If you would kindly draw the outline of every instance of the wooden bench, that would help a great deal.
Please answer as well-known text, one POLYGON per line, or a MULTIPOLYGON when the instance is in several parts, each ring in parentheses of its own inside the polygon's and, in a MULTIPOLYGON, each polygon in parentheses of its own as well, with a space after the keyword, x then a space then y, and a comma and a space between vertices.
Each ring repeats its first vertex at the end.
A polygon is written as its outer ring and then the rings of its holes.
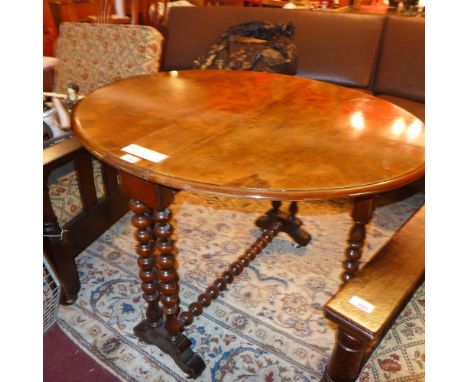
POLYGON ((421 283, 424 277, 425 255, 425 234, 424 229, 425 207, 423 206, 396 234, 388 244, 348 283, 332 298, 324 306, 325 316, 335 323, 338 327, 336 343, 325 372, 322 378, 322 382, 342 382, 355 381, 371 353, 376 347, 394 320, 404 308, 414 292, 421 283))
POLYGON ((102 234, 128 211, 128 200, 119 190, 116 171, 102 162, 101 166, 104 188, 104 197, 97 198, 92 162, 93 158, 74 136, 62 142, 43 149, 43 246, 45 254, 56 270, 62 287, 61 303, 70 304, 76 300, 80 287, 80 283, 74 259, 79 254, 102 234), (76 216, 61 227, 53 209, 49 193, 48 180, 52 171, 73 161, 77 176, 78 184, 83 210, 76 216))

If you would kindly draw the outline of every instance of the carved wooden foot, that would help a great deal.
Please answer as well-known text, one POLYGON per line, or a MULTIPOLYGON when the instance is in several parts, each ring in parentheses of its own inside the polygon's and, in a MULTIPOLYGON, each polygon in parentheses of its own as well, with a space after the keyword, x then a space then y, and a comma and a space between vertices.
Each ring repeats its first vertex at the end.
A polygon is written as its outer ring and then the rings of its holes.
POLYGON ((297 202, 292 202, 289 207, 289 214, 280 211, 281 202, 276 201, 272 202, 273 208, 269 210, 266 214, 257 219, 255 223, 259 228, 266 230, 273 226, 277 222, 281 223, 280 232, 285 232, 300 246, 306 246, 311 240, 311 235, 300 226, 304 223, 296 216, 298 210, 297 206, 297 202))
POLYGON ((361 197, 354 200, 352 215, 355 223, 350 232, 348 242, 350 243, 345 252, 346 260, 342 263, 345 271, 342 275, 342 281, 345 283, 351 279, 359 270, 359 261, 362 255, 362 249, 366 235, 366 230, 365 228, 371 217, 372 213, 374 198, 372 197, 361 197))
POLYGON ((176 340, 171 340, 169 334, 164 326, 152 327, 145 319, 134 328, 134 332, 137 337, 146 343, 155 345, 164 352, 169 355, 180 368, 186 374, 188 378, 196 378, 202 373, 206 366, 201 357, 190 349, 192 342, 183 334, 179 334, 176 340))

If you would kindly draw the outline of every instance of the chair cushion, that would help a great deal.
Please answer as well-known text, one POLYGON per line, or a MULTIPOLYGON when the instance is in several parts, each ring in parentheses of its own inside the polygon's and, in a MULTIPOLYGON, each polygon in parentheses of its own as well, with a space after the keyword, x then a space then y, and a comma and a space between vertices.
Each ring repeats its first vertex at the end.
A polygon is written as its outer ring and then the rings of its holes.
POLYGON ((378 97, 393 103, 408 111, 424 122, 425 120, 425 104, 421 102, 414 101, 409 99, 388 95, 379 95, 378 97))
MULTIPOLYGON (((81 200, 77 177, 77 173, 66 165, 52 172, 49 187, 49 193, 52 206, 54 212, 60 225, 64 225, 80 214, 83 210, 82 200, 81 200)), ((96 189, 96 195, 99 199, 105 195, 101 167, 99 162, 93 159, 93 172, 96 189)))
POLYGON ((163 37, 156 29, 147 26, 80 23, 62 23, 56 49, 56 55, 59 60, 55 86, 55 91, 65 93, 69 83, 76 83, 80 88, 80 94, 87 94, 98 87, 119 79, 157 72, 159 68, 163 37))

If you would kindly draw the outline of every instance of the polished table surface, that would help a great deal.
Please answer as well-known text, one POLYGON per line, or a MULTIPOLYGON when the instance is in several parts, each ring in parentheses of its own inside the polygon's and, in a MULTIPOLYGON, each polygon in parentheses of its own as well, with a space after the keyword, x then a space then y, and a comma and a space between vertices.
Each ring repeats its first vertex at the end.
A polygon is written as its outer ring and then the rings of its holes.
POLYGON ((410 113, 390 103, 359 91, 322 82, 284 75, 254 72, 220 71, 179 71, 142 76, 118 81, 98 89, 83 99, 74 111, 74 131, 85 146, 97 156, 120 170, 153 182, 178 189, 250 197, 259 197, 280 200, 297 200, 363 195, 396 188, 424 175, 425 139, 423 123, 410 113), (120 158, 127 153, 121 149, 133 144, 167 155, 167 159, 157 163, 144 159, 132 164, 120 158))

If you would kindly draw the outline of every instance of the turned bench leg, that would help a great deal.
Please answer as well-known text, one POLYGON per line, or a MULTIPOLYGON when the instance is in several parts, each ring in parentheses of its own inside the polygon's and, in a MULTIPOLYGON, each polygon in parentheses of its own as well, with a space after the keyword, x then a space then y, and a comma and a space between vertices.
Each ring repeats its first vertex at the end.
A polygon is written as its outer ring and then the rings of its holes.
POLYGON ((369 345, 369 342, 361 340, 340 328, 338 331, 335 346, 323 376, 322 377, 321 382, 354 382, 358 377, 361 370, 363 360, 369 345))

